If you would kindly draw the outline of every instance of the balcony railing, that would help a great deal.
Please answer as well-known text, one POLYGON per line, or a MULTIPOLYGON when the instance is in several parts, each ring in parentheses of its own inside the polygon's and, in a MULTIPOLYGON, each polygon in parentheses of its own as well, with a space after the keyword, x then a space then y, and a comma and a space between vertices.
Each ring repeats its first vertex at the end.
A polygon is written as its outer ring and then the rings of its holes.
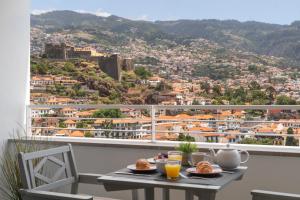
POLYGON ((229 143, 254 144, 277 145, 299 146, 300 132, 300 105, 188 105, 173 106, 155 105, 30 105, 27 111, 27 131, 35 135, 55 136, 84 137, 111 138, 137 140, 145 140, 152 142, 163 140, 175 141, 176 140, 190 140, 198 142, 229 143), (117 113, 105 113, 109 109, 114 109, 117 113))

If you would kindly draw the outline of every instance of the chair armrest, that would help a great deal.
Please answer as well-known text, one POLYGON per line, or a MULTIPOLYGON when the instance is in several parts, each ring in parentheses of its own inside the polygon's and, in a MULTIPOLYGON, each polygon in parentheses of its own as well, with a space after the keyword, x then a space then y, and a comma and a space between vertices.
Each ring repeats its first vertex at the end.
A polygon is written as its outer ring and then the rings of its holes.
POLYGON ((22 197, 22 199, 27 200, 39 200, 43 199, 52 200, 93 200, 93 198, 92 196, 84 195, 77 195, 69 194, 54 192, 45 191, 31 190, 20 190, 22 197))
POLYGON ((262 199, 271 200, 300 200, 300 195, 298 194, 283 193, 270 191, 257 190, 253 190, 252 192, 251 190, 252 197, 253 195, 253 200, 258 200, 262 199))
POLYGON ((79 173, 79 181, 78 181, 79 183, 92 184, 101 184, 97 181, 97 177, 98 178, 104 175, 100 174, 96 174, 86 173, 79 173))

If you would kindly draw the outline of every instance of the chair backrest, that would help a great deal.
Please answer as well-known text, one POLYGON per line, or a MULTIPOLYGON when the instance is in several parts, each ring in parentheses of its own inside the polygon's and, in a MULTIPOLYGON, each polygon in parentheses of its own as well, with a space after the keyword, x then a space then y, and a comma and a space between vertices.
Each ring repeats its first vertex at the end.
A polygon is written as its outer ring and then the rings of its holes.
POLYGON ((253 190, 251 193, 253 197, 253 200, 300 200, 300 195, 297 194, 283 193, 269 191, 257 190, 253 190))
POLYGON ((35 152, 27 153, 19 153, 18 158, 20 170, 21 180, 22 178, 23 189, 29 189, 42 190, 47 191, 55 189, 71 184, 78 182, 78 173, 72 148, 70 144, 69 145, 35 152), (51 173, 51 177, 47 177, 43 172, 47 166, 45 166, 49 161, 52 165, 56 165, 51 169, 57 169, 55 172, 51 173))

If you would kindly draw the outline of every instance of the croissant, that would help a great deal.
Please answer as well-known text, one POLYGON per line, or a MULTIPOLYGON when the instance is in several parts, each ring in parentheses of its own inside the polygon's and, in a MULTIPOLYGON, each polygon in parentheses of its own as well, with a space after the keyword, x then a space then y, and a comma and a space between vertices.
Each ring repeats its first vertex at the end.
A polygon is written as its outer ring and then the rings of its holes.
POLYGON ((199 162, 196 167, 197 174, 198 173, 211 173, 213 172, 213 168, 211 164, 210 163, 206 161, 201 161, 203 162, 199 162))
POLYGON ((146 159, 139 159, 138 161, 137 159, 136 165, 136 169, 141 170, 145 170, 150 169, 151 165, 150 164, 146 159))

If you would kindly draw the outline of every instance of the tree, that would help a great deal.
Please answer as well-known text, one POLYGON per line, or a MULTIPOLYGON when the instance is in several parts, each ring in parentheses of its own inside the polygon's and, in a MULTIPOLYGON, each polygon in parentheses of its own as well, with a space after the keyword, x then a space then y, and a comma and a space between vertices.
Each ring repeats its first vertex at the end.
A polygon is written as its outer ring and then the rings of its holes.
POLYGON ((87 128, 88 126, 88 124, 84 121, 79 121, 78 123, 77 121, 76 128, 87 128))
POLYGON ((122 116, 122 111, 121 113, 120 109, 104 109, 102 110, 97 110, 97 111, 93 113, 92 117, 95 118, 121 118, 122 116))
POLYGON ((189 135, 184 135, 183 133, 179 133, 179 135, 177 139, 177 141, 182 141, 191 142, 195 142, 195 138, 189 135))
POLYGON ((31 73, 33 74, 46 75, 49 69, 49 67, 47 63, 31 63, 31 73))
POLYGON ((192 103, 192 105, 200 105, 200 102, 198 100, 194 99, 192 103))
POLYGON ((94 136, 90 131, 86 131, 84 135, 84 137, 94 137, 94 136))
POLYGON ((62 121, 64 120, 60 120, 59 123, 59 128, 67 128, 64 122, 62 121))
POLYGON ((67 72, 71 72, 71 73, 76 71, 76 69, 73 63, 69 62, 66 62, 63 68, 63 70, 67 72))
MULTIPOLYGON (((297 146, 297 141, 294 137, 288 136, 286 139, 286 144, 284 145, 289 146, 297 146)), ((290 135, 294 135, 294 133, 293 128, 289 127, 287 130, 287 134, 290 135)))
POLYGON ((214 97, 215 96, 221 96, 222 94, 222 89, 220 85, 214 85, 212 89, 214 97))
POLYGON ((257 75, 262 72, 266 70, 262 67, 255 65, 251 64, 253 65, 249 65, 248 68, 249 72, 254 73, 256 75, 257 75))
POLYGON ((142 79, 146 79, 151 76, 152 76, 151 72, 150 72, 143 67, 137 67, 134 71, 136 75, 140 77, 142 79))
POLYGON ((289 97, 285 95, 279 95, 281 96, 277 96, 276 100, 276 104, 279 105, 296 105, 297 102, 289 97))
POLYGON ((245 138, 243 139, 238 143, 243 144, 248 144, 263 145, 276 145, 275 140, 276 142, 276 139, 268 138, 245 138))
POLYGON ((105 121, 101 123, 101 127, 102 129, 106 129, 107 130, 103 131, 103 135, 107 138, 109 138, 110 134, 111 136, 112 131, 109 130, 113 128, 113 121, 111 120, 105 120, 105 121))
POLYGON ((200 85, 201 89, 205 91, 206 94, 209 94, 211 89, 211 87, 209 83, 205 82, 201 82, 200 85))
POLYGON ((164 81, 163 81, 159 83, 155 88, 156 91, 161 91, 170 90, 173 88, 169 85, 164 81))
POLYGON ((81 88, 81 84, 77 83, 73 85, 72 88, 74 90, 80 90, 81 88))
POLYGON ((260 90, 261 88, 260 84, 256 81, 251 81, 249 85, 248 86, 250 90, 260 90))
POLYGON ((268 104, 269 101, 265 93, 266 92, 264 92, 260 90, 251 90, 249 91, 248 92, 247 97, 247 101, 248 101, 255 105, 261 105, 268 104))
POLYGON ((65 94, 66 88, 64 85, 59 84, 55 84, 55 90, 56 94, 60 94, 61 95, 65 94))
POLYGON ((269 99, 269 100, 273 102, 275 100, 277 93, 274 87, 270 86, 266 88, 266 94, 269 99))
POLYGON ((215 105, 224 105, 223 99, 221 97, 217 97, 213 99, 212 104, 215 105))

